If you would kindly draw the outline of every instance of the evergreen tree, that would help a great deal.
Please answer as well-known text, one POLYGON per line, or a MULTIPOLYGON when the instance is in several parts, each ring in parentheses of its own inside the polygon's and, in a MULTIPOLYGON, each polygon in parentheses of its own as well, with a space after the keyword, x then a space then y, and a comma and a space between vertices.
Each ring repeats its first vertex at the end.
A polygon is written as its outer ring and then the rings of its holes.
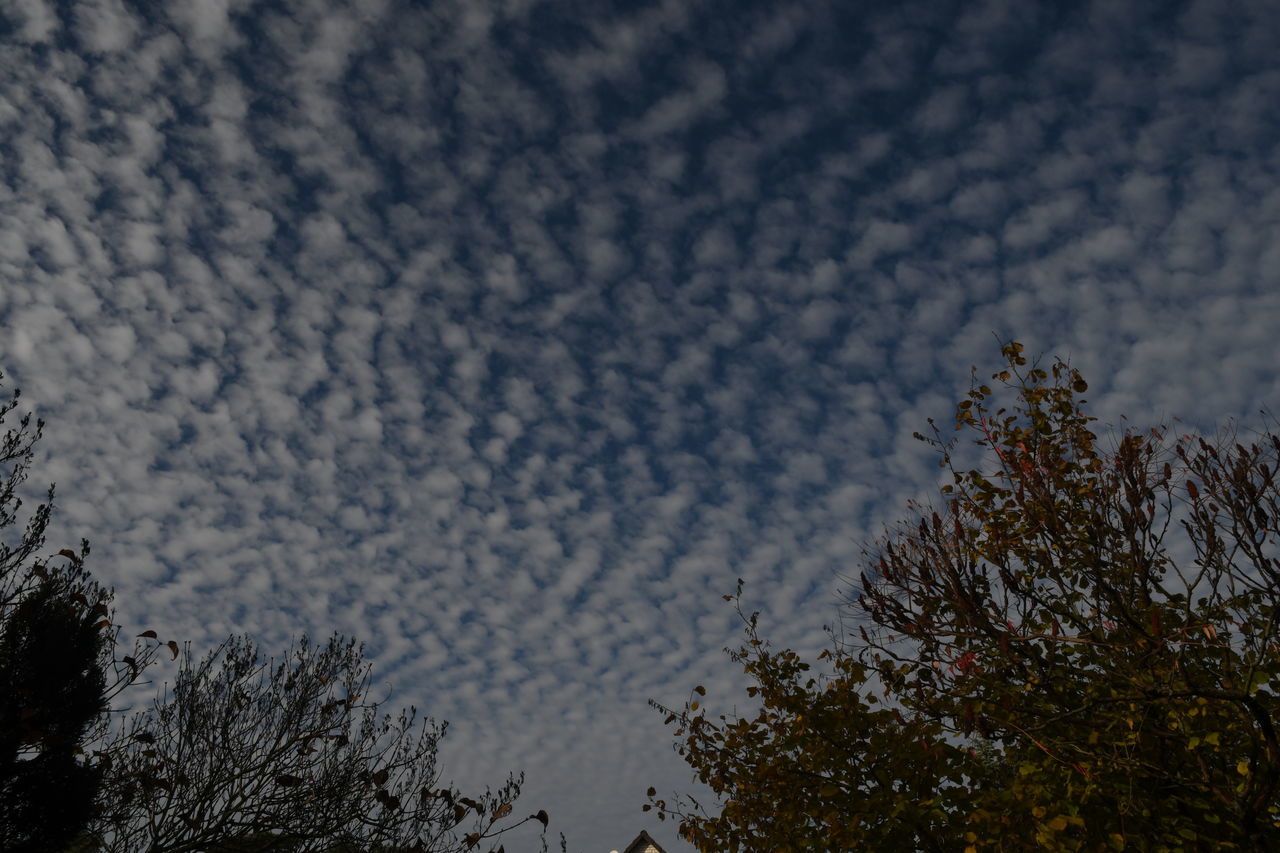
MULTIPOLYGON (((67 844, 91 819, 99 786, 99 773, 84 760, 83 745, 106 710, 112 642, 107 606, 109 595, 85 574, 82 561, 89 548, 83 544, 80 555, 65 549, 54 559, 60 566, 37 558, 52 511, 53 486, 49 488, 47 501, 36 509, 24 527, 18 525, 22 501, 17 492, 26 479, 43 424, 26 416, 0 440, 0 465, 5 467, 0 484, 0 575, 0 849, 12 851, 47 851, 67 844)), ((18 392, 0 406, 0 423, 18 406, 18 392)))

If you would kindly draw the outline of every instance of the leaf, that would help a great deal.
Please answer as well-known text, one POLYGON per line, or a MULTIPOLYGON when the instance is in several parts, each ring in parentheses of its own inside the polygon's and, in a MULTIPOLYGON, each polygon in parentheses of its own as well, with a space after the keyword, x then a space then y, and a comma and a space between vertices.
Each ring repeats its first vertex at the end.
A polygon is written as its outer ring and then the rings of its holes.
POLYGON ((156 631, 152 630, 147 630, 136 636, 140 638, 156 639, 158 635, 156 631))
POLYGON ((1265 784, 1267 740, 1255 727, 1185 685, 1202 674, 1223 679, 1234 700, 1273 705, 1280 688, 1273 590, 1232 555, 1265 550, 1280 514, 1280 435, 1267 435, 1259 450, 1178 435, 1165 428, 1104 441, 1089 429, 1084 379, 1064 361, 1047 373, 1008 344, 1007 366, 994 390, 973 384, 955 419, 980 448, 974 469, 957 441, 934 444, 954 485, 935 514, 926 501, 908 502, 909 515, 864 549, 849 598, 850 631, 830 631, 831 647, 818 654, 832 672, 809 679, 800 654, 771 648, 752 615, 730 658, 751 680, 744 688, 752 710, 712 719, 697 687, 676 717, 663 707, 680 755, 718 802, 713 811, 684 794, 669 809, 650 788, 647 813, 675 818, 681 835, 700 850, 912 850, 928 837, 941 849, 1195 850, 1249 838, 1237 813, 1218 804, 1250 801, 1266 837, 1257 847, 1278 850, 1273 785, 1265 784), (1168 525, 1186 527, 1193 549, 1167 554, 1158 538, 1168 525), (1125 803, 1123 822, 1098 805, 1125 803))
POLYGON ((171 650, 174 661, 179 655, 179 647, 176 641, 170 640, 165 645, 171 650))
POLYGON ((513 807, 511 803, 503 803, 493 812, 493 819, 496 820, 503 818, 511 812, 513 807))
POLYGON ((78 561, 78 557, 74 552, 69 549, 63 549, 59 550, 58 554, 69 559, 73 561, 78 561))
POLYGON ((539 810, 536 814, 531 816, 533 818, 541 822, 545 829, 549 824, 549 814, 544 810, 539 810))

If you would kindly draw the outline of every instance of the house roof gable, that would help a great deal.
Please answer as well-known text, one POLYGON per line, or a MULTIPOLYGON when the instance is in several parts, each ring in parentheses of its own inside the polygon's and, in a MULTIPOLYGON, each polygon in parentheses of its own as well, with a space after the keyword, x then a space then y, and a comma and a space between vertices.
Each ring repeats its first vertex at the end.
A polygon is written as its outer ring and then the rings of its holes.
POLYGON ((667 853, 646 831, 642 830, 635 840, 628 845, 623 851, 623 853, 667 853))

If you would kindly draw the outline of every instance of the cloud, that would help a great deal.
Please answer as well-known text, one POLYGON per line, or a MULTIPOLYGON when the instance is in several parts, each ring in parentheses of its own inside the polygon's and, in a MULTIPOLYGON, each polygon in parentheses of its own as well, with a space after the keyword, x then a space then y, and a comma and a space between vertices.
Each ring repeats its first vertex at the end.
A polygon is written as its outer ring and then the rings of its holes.
POLYGON ((610 849, 645 828, 674 852, 682 843, 639 811, 645 788, 686 789, 689 780, 647 698, 678 705, 701 682, 713 706, 731 708, 742 685, 720 650, 737 642, 736 616, 719 600, 740 578, 776 644, 816 650, 862 542, 938 481, 935 460, 910 435, 948 408, 997 352, 993 334, 1071 358, 1091 379, 1091 400, 1109 423, 1178 417, 1200 429, 1274 405, 1278 203, 1272 53, 1279 18, 1262 3, 1224 18, 1216 4, 1188 4, 1177 14, 1121 2, 1058 11, 992 2, 950 12, 927 2, 851 15, 834 4, 668 3, 644 7, 524 3, 196 3, 145 18, 113 0, 62 13, 43 3, 8 1, 0 116, 8 117, 0 162, 0 367, 49 424, 35 481, 58 481, 58 537, 93 540, 92 569, 116 588, 121 620, 209 646, 227 631, 250 630, 275 647, 293 633, 341 630, 364 638, 393 700, 452 720, 445 773, 470 786, 526 769, 529 804, 547 808, 573 849, 610 849))

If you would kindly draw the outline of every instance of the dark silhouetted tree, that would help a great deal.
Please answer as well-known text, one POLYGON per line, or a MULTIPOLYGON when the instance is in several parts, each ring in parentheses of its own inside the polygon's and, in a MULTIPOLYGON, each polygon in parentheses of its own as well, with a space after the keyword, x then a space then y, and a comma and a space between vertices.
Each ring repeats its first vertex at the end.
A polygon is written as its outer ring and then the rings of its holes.
POLYGON ((467 851, 528 821, 548 823, 545 811, 515 821, 511 817, 521 782, 512 777, 500 788, 471 798, 440 782, 436 758, 445 725, 416 721, 412 708, 394 716, 380 713, 369 666, 355 642, 335 636, 321 646, 302 638, 278 660, 265 659, 249 639, 234 636, 203 659, 184 653, 174 685, 149 708, 133 716, 104 751, 111 756, 104 807, 88 849, 166 853, 201 850, 362 851, 467 851))
MULTIPOLYGON (((13 853, 57 851, 256 851, 412 853, 471 850, 527 822, 549 823, 545 810, 518 820, 511 816, 522 781, 510 776, 502 787, 471 797, 440 783, 435 754, 446 726, 417 720, 412 708, 394 717, 381 713, 361 646, 338 637, 319 647, 302 638, 279 661, 266 660, 248 638, 233 637, 201 660, 185 654, 174 685, 143 711, 122 719, 112 711, 113 700, 145 673, 163 649, 179 657, 180 645, 145 630, 117 660, 119 631, 110 614, 111 592, 98 585, 84 569, 89 544, 45 560, 38 557, 53 510, 53 488, 21 527, 19 489, 26 480, 43 424, 27 416, 0 438, 0 742, 0 850, 13 853)), ((18 407, 18 392, 0 406, 0 424, 18 407)))
MULTIPOLYGON (((11 851, 46 851, 63 845, 85 826, 91 817, 98 788, 98 773, 84 760, 82 746, 104 714, 107 702, 112 643, 107 605, 110 596, 84 573, 82 561, 88 550, 86 543, 79 554, 64 549, 52 564, 38 558, 52 511, 53 487, 49 488, 47 501, 35 509, 25 526, 20 526, 21 499, 18 493, 29 472, 35 446, 43 426, 26 415, 0 439, 0 464, 4 469, 0 486, 0 595, 0 849, 11 851)), ((0 406, 0 423, 13 413, 20 399, 17 391, 0 406)))

